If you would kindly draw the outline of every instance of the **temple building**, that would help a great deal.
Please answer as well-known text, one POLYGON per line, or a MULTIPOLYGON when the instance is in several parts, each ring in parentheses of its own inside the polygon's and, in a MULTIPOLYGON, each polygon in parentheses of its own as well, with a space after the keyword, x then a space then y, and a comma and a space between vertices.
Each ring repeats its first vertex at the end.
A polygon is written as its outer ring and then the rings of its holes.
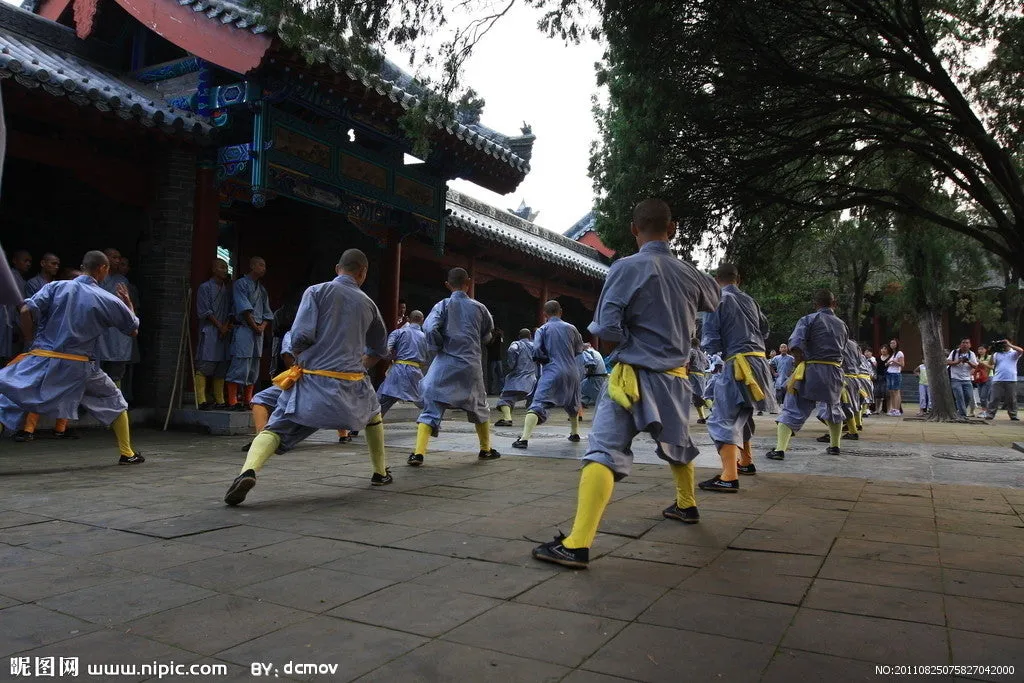
POLYGON ((596 215, 594 211, 590 211, 565 232, 565 236, 570 239, 581 244, 591 247, 604 257, 610 259, 614 257, 616 252, 604 244, 597 232, 596 227, 596 215))
POLYGON ((28 249, 36 260, 45 251, 55 252, 66 265, 77 265, 85 250, 115 247, 132 260, 131 278, 141 290, 141 363, 135 382, 136 402, 164 406, 178 360, 178 343, 185 310, 186 293, 206 279, 213 257, 226 256, 236 276, 246 273, 249 257, 262 255, 267 262, 266 284, 273 309, 295 303, 307 285, 332 278, 338 256, 346 248, 361 247, 372 261, 366 287, 388 321, 396 320, 400 298, 425 311, 447 294, 443 284, 446 269, 462 265, 474 276, 475 296, 490 308, 498 326, 508 331, 538 324, 544 300, 559 297, 570 319, 582 328, 588 323, 608 266, 597 250, 446 188, 457 177, 503 195, 515 191, 528 172, 535 137, 529 127, 510 135, 482 126, 478 111, 460 111, 450 120, 429 120, 429 156, 412 158, 413 144, 400 129, 399 119, 427 94, 418 82, 386 59, 372 71, 347 62, 327 50, 315 55, 288 47, 245 3, 222 0, 40 0, 22 9, 0 3, 0 73, 9 138, 0 209, 0 239, 7 250, 28 249))

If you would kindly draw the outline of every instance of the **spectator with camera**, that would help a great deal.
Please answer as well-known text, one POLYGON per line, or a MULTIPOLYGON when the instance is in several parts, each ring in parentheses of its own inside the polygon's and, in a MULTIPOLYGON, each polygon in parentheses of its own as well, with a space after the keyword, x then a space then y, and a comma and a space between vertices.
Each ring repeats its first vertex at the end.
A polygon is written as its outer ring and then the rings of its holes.
POLYGON ((992 344, 994 364, 994 372, 992 378, 991 400, 987 408, 986 419, 993 419, 1001 406, 1005 407, 1011 420, 1018 421, 1016 399, 1017 365, 1024 350, 1005 339, 992 344))
POLYGON ((985 417, 991 398, 992 381, 991 381, 994 368, 994 360, 990 352, 991 345, 980 345, 977 351, 978 365, 973 372, 972 378, 978 391, 979 403, 981 409, 981 413, 980 417, 985 417))
POLYGON ((967 410, 973 394, 972 373, 978 364, 977 356, 971 349, 971 339, 965 338, 960 343, 959 348, 955 349, 948 355, 946 363, 949 366, 951 385, 957 412, 963 418, 967 418, 967 410))

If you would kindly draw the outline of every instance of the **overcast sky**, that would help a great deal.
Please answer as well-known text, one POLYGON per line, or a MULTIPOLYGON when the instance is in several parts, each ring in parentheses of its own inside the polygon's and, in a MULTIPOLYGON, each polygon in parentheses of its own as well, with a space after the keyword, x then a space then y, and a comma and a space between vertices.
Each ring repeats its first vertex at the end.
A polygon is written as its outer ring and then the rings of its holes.
POLYGON ((463 81, 487 101, 480 122, 504 134, 517 135, 524 121, 531 124, 536 137, 530 172, 514 194, 501 196, 465 181, 450 182, 452 188, 504 209, 517 208, 522 200, 539 212, 536 222, 541 226, 562 233, 591 209, 593 190, 587 171, 591 143, 598 135, 591 109, 591 97, 597 90, 594 65, 601 57, 601 46, 592 42, 567 46, 559 39, 548 39, 536 27, 538 13, 518 3, 511 12, 500 20, 479 46, 466 66, 463 81))

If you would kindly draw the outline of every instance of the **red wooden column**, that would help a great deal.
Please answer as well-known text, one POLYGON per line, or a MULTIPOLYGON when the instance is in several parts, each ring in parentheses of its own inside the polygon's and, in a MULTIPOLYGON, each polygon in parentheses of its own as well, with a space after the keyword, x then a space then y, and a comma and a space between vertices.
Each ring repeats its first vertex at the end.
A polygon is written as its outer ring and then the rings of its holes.
MULTIPOLYGON (((217 254, 220 209, 215 177, 215 169, 213 163, 201 162, 197 165, 192 244, 191 273, 190 279, 192 290, 193 302, 199 286, 210 277, 211 265, 217 254)), ((193 334, 197 333, 197 324, 195 318, 195 309, 193 304, 192 317, 193 334)))

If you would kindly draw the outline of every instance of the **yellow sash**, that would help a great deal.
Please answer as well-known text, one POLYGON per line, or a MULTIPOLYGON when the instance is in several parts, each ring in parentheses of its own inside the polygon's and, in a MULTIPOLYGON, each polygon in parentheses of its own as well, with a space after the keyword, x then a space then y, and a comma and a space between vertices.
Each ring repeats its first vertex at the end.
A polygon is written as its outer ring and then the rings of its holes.
MULTIPOLYGON (((640 389, 635 368, 631 365, 623 363, 616 363, 613 368, 608 381, 608 392, 610 397, 621 406, 628 410, 640 399, 640 389)), ((664 371, 662 373, 681 378, 688 378, 688 369, 684 366, 664 371)))
POLYGON ((742 382, 747 386, 754 401, 762 401, 765 397, 763 390, 757 382, 751 367, 747 359, 749 357, 755 357, 766 358, 765 352, 745 352, 736 354, 726 359, 726 364, 730 361, 735 361, 734 370, 734 378, 742 382))
POLYGON ((87 356, 40 349, 34 349, 24 353, 20 354, 9 362, 8 365, 16 364, 28 356, 36 356, 82 362, 89 362, 90 360, 87 356))
POLYGON ((412 366, 417 368, 421 368, 423 366, 419 362, 408 360, 399 360, 395 361, 396 364, 412 366))
POLYGON ((689 373, 690 376, 704 377, 706 373, 701 372, 697 372, 691 371, 689 373))
POLYGON ((796 393, 795 386, 796 382, 805 379, 806 364, 816 364, 827 365, 839 368, 842 368, 842 363, 837 361, 813 360, 808 360, 798 363, 787 385, 787 390, 791 393, 796 393))
POLYGON ((362 381, 366 373, 340 372, 324 370, 313 370, 304 368, 294 365, 289 369, 281 373, 273 378, 273 384, 283 390, 289 390, 305 374, 324 376, 344 381, 362 381))

